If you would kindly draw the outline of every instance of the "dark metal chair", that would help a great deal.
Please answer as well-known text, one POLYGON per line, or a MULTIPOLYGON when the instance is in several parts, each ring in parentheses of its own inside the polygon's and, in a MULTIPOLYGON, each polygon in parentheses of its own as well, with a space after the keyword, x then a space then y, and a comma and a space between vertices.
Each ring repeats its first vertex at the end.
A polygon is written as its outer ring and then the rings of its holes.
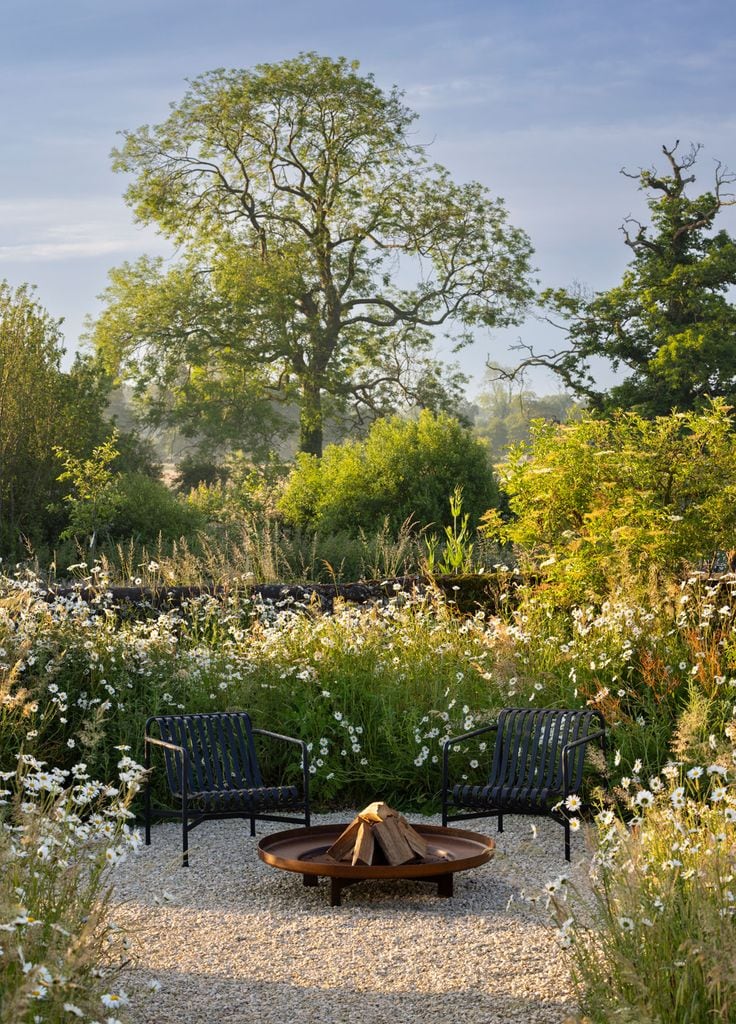
POLYGON ((505 708, 500 711, 497 722, 446 740, 443 747, 442 822, 497 816, 499 833, 503 831, 503 813, 549 816, 563 825, 565 832, 565 859, 570 861, 570 824, 562 805, 568 796, 579 794, 582 783, 586 744, 599 738, 605 752, 605 721, 596 710, 505 708), (497 735, 493 748, 489 777, 482 785, 462 783, 451 785, 449 781, 449 752, 452 747, 494 731, 497 735), (596 718, 601 728, 593 729, 596 718), (461 813, 449 814, 456 807, 461 813))
POLYGON ((145 844, 150 845, 151 817, 180 819, 182 827, 183 866, 188 866, 188 833, 203 821, 236 817, 250 820, 250 834, 255 835, 255 820, 280 821, 310 826, 308 781, 309 769, 307 745, 301 740, 253 727, 249 715, 243 712, 153 716, 145 724, 145 765, 148 775, 145 791, 145 844), (302 785, 264 785, 254 740, 255 735, 295 745, 301 749, 302 785), (163 749, 166 772, 169 789, 180 805, 177 810, 151 806, 150 775, 152 745, 163 749), (285 816, 284 811, 300 811, 300 817, 285 816), (151 735, 152 727, 158 731, 159 737, 151 735))

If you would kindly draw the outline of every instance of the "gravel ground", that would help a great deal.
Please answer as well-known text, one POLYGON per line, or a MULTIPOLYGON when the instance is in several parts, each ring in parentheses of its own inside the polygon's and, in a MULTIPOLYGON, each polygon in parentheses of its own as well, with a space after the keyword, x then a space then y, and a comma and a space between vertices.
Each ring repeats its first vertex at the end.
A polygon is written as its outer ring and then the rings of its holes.
MULTIPOLYGON (((115 921, 131 933, 134 957, 122 984, 131 995, 155 978, 162 984, 159 992, 131 1002, 131 1019, 137 1024, 234 1024, 238 1022, 320 1024, 440 1024, 558 1024, 575 1011, 569 977, 561 952, 540 919, 519 897, 564 872, 583 885, 588 865, 583 838, 573 835, 573 869, 564 862, 562 828, 547 819, 533 819, 538 835, 533 838, 530 818, 506 817, 504 834, 497 835, 494 821, 468 822, 464 826, 493 836, 498 842, 494 859, 479 868, 455 874, 455 897, 439 900, 435 887, 410 881, 366 882, 343 891, 341 907, 329 907, 327 879, 314 888, 303 887, 301 877, 262 864, 244 821, 206 822, 190 835, 190 869, 179 868, 180 830, 174 823, 154 826, 151 846, 116 870, 115 921)), ((355 811, 313 818, 313 824, 350 821, 355 811)), ((287 826, 259 822, 258 837, 287 826)), ((438 824, 438 820, 410 816, 411 821, 438 824)))

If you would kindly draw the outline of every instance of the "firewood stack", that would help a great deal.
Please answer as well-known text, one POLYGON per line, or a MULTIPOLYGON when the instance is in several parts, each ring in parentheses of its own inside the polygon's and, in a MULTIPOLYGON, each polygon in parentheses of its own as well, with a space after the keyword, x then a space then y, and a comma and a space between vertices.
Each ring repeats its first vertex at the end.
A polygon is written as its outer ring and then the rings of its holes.
POLYGON ((412 828, 401 814, 382 802, 374 802, 361 811, 326 852, 334 861, 370 865, 387 864, 393 866, 424 859, 427 855, 428 845, 424 838, 412 828))

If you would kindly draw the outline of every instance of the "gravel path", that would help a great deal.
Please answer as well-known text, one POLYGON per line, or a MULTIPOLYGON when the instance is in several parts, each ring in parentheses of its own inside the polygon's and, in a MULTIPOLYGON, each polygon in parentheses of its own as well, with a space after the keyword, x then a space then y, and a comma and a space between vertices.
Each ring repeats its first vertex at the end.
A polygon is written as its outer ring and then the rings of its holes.
MULTIPOLYGON (((326 879, 316 888, 303 887, 300 875, 278 871, 260 862, 245 822, 207 822, 190 835, 190 869, 179 868, 180 830, 174 823, 154 827, 151 846, 116 871, 115 920, 132 933, 134 960, 122 982, 131 994, 156 977, 162 989, 144 1000, 135 999, 131 1008, 134 1024, 279 1024, 286 1021, 301 1024, 558 1024, 575 1011, 568 972, 553 937, 518 896, 536 890, 561 873, 573 874, 577 885, 585 878, 587 863, 582 837, 573 835, 573 870, 564 861, 562 828, 547 819, 534 819, 538 839, 532 839, 531 819, 507 817, 505 833, 497 835, 493 820, 466 824, 497 839, 496 857, 485 866, 456 874, 454 898, 438 899, 435 887, 407 881, 365 882, 342 892, 342 907, 330 908, 326 879)), ((313 824, 350 821, 353 811, 314 817, 313 824)), ((259 822, 258 837, 287 826, 259 822)), ((411 821, 438 824, 438 820, 410 816, 411 821)))

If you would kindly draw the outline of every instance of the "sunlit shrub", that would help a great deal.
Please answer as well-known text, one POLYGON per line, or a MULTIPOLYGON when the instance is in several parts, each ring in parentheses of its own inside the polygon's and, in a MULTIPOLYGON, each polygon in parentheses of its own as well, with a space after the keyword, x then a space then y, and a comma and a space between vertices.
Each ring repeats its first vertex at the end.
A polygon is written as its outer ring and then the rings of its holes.
POLYGON ((204 525, 204 518, 196 509, 180 499, 162 483, 142 474, 128 474, 120 477, 118 484, 119 505, 110 527, 111 536, 118 538, 133 538, 142 542, 155 542, 159 536, 172 540, 182 537, 192 538, 204 525))
POLYGON ((279 505, 287 520, 301 526, 307 526, 321 533, 371 531, 380 530, 386 519, 395 532, 410 518, 419 525, 445 525, 451 520, 447 500, 457 486, 462 486, 464 507, 474 528, 481 513, 498 502, 498 491, 486 447, 455 419, 444 414, 434 415, 425 409, 416 420, 393 419, 375 421, 364 441, 347 441, 340 445, 327 445, 321 459, 302 454, 288 481, 279 505))
POLYGON ((673 414, 648 421, 634 413, 619 413, 609 420, 588 419, 564 425, 537 421, 531 443, 515 446, 502 469, 502 485, 508 495, 511 519, 505 524, 494 510, 484 518, 487 532, 515 545, 523 568, 542 580, 559 605, 604 600, 626 579, 630 591, 644 591, 652 580, 678 576, 684 567, 710 563, 718 552, 731 549, 736 528, 736 437, 729 407, 716 400, 705 411, 673 414))

